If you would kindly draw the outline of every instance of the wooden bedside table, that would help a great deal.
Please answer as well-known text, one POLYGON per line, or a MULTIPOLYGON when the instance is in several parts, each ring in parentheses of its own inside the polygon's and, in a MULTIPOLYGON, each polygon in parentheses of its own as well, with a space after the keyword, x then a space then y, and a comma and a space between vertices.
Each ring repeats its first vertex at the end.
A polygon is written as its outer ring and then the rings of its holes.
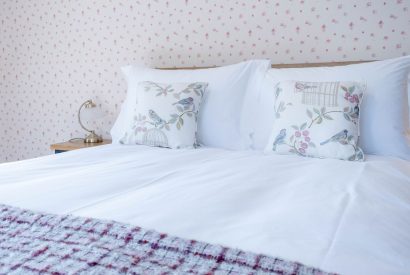
POLYGON ((68 151, 86 148, 98 146, 102 145, 111 144, 111 140, 104 139, 103 142, 97 143, 86 143, 82 140, 78 140, 68 141, 60 143, 52 144, 50 147, 51 150, 54 150, 55 154, 62 153, 68 151))

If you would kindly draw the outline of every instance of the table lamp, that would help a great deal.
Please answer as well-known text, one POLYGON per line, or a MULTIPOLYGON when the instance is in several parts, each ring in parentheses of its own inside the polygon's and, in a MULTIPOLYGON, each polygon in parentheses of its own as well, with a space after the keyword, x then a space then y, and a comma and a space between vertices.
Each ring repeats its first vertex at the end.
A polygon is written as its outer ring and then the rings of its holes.
MULTIPOLYGON (((84 142, 87 143, 98 143, 103 141, 102 137, 101 136, 96 134, 94 130, 91 130, 85 127, 81 120, 81 112, 84 107, 86 110, 97 109, 96 104, 91 100, 86 100, 80 107, 78 113, 78 121, 80 125, 85 131, 89 132, 89 134, 84 138, 84 142)), ((95 112, 89 111, 89 114, 90 118, 95 119, 99 118, 99 117, 103 116, 102 112, 95 112)))

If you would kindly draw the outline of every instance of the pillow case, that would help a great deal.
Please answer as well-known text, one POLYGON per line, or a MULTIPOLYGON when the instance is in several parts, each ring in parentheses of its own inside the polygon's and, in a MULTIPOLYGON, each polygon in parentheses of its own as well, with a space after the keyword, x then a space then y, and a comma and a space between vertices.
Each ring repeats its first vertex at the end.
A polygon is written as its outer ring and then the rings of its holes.
POLYGON ((268 69, 260 89, 248 94, 244 101, 248 102, 247 107, 243 112, 241 127, 241 132, 244 137, 248 137, 248 142, 253 149, 263 149, 268 141, 270 133, 270 127, 275 119, 273 107, 274 103, 274 87, 278 82, 296 79, 302 81, 315 82, 338 81, 357 81, 366 84, 366 94, 361 105, 360 146, 366 154, 370 154, 394 156, 410 160, 410 149, 406 134, 409 130, 408 97, 407 83, 410 66, 410 56, 393 59, 345 66, 329 67, 282 69, 268 69))
POLYGON ((350 82, 311 82, 290 81, 277 84, 275 88, 275 100, 274 108, 276 120, 273 124, 270 138, 265 148, 265 152, 272 152, 282 154, 294 154, 302 156, 362 161, 364 157, 363 151, 358 147, 359 125, 359 117, 360 105, 365 87, 362 83, 350 82))
POLYGON ((137 99, 135 103, 132 119, 119 142, 122 144, 140 144, 152 146, 174 148, 178 149, 183 148, 191 148, 196 147, 197 143, 196 137, 197 131, 197 119, 202 97, 208 84, 206 83, 177 83, 167 84, 147 81, 145 82, 140 82, 137 87, 137 99))
POLYGON ((128 121, 133 114, 133 107, 136 101, 136 88, 139 82, 148 81, 162 83, 185 82, 191 83, 196 82, 201 82, 208 83, 208 89, 204 95, 198 119, 198 142, 204 145, 214 147, 219 147, 229 149, 246 149, 240 134, 240 115, 242 108, 244 96, 248 88, 253 88, 261 81, 255 81, 255 77, 266 71, 271 65, 270 60, 253 60, 227 66, 207 69, 185 70, 168 70, 152 69, 134 65, 123 67, 122 70, 125 76, 128 86, 127 96, 122 106, 121 111, 111 131, 113 143, 119 143, 125 128, 128 126, 128 121))

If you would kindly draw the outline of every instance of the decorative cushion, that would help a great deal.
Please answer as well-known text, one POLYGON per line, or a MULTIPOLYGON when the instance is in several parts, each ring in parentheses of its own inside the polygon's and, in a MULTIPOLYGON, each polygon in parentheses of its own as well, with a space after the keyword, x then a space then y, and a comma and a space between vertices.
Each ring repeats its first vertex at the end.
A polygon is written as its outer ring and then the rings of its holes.
POLYGON ((152 146, 174 148, 191 148, 197 146, 197 124, 201 101, 208 84, 199 82, 191 83, 158 83, 150 81, 140 82, 137 86, 137 97, 134 106, 134 113, 132 121, 120 140, 121 144, 140 144, 152 146))
POLYGON ((252 144, 249 148, 262 149, 266 146, 274 119, 273 103, 274 95, 273 89, 278 82, 297 80, 311 82, 357 81, 366 84, 366 94, 361 105, 360 131, 361 135, 359 143, 365 154, 392 156, 410 160, 410 139, 406 137, 406 132, 410 138, 409 101, 410 88, 408 88, 410 65, 410 55, 398 58, 344 66, 307 68, 270 69, 266 74, 260 89, 252 89, 243 100, 248 103, 242 111, 241 130, 242 136, 248 137, 248 144, 252 144))
POLYGON ((185 70, 187 69, 169 70, 153 69, 141 66, 135 65, 126 66, 121 68, 127 82, 128 88, 127 95, 117 119, 110 132, 114 144, 119 143, 119 140, 123 137, 124 129, 128 127, 129 121, 133 114, 133 110, 136 100, 136 88, 139 82, 145 81, 149 81, 161 83, 169 83, 182 82, 187 83, 200 82, 209 83, 208 87, 201 104, 201 108, 198 120, 198 141, 205 146, 224 148, 234 150, 246 149, 240 134, 240 116, 244 102, 244 97, 249 89, 254 89, 256 80, 255 77, 261 71, 265 72, 269 68, 271 64, 269 60, 251 60, 236 64, 213 68, 185 70))
POLYGON ((296 154, 302 156, 362 161, 364 157, 362 150, 358 147, 359 125, 359 112, 365 86, 356 82, 310 82, 288 81, 279 83, 275 88, 275 98, 274 109, 276 118, 269 141, 265 148, 265 152, 273 152, 281 154, 296 154))

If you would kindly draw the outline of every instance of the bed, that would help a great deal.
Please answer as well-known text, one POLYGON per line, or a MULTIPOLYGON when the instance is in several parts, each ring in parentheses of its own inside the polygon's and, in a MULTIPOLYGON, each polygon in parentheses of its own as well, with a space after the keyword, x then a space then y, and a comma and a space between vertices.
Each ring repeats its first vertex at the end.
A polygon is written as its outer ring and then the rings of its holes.
MULTIPOLYGON (((131 273, 138 266, 137 274, 328 274, 410 274, 410 161, 395 157, 367 154, 364 162, 299 157, 295 155, 266 154, 257 147, 247 149, 219 149, 214 146, 175 150, 138 145, 111 144, 11 163, 0 164, 0 273, 51 273, 56 272, 82 274, 131 273), (45 237, 48 244, 58 243, 53 250, 43 242, 45 237)), ((385 85, 400 90, 396 71, 403 75, 403 66, 396 67, 388 62, 375 65, 373 75, 388 75, 385 85)), ((297 68, 347 65, 359 62, 337 62, 314 64, 273 65, 273 68, 297 68)), ((374 116, 384 116, 378 112, 379 106, 373 101, 368 107, 370 125, 378 131, 374 116)), ((291 72, 306 80, 328 71, 327 69, 310 71, 312 76, 308 77, 305 70, 291 72)), ((402 143, 404 156, 407 149, 398 125, 385 124, 394 130, 402 143)), ((383 146, 374 141, 375 149, 391 146, 393 142, 383 142, 383 146)), ((254 121, 243 129, 252 134, 254 121)), ((403 96, 399 93, 392 105, 396 106, 403 96)), ((352 70, 343 77, 351 78, 356 76, 352 70)), ((397 148, 387 154, 399 156, 397 148)), ((223 99, 215 97, 216 103, 220 104, 223 99)), ((262 104, 269 112, 272 106, 262 104)), ((271 102, 269 98, 261 97, 262 101, 271 102)), ((233 126, 233 120, 224 122, 233 126)), ((184 73, 176 75, 186 78, 184 73)))
POLYGON ((43 212, 96 218, 106 220, 113 220, 156 230, 184 238, 217 244, 295 261, 327 271, 345 274, 408 274, 410 267, 410 162, 396 158, 367 156, 367 161, 359 163, 328 159, 317 159, 280 155, 266 155, 258 151, 231 151, 222 149, 202 148, 195 150, 174 150, 139 146, 105 145, 98 147, 0 165, 0 203, 43 212))

